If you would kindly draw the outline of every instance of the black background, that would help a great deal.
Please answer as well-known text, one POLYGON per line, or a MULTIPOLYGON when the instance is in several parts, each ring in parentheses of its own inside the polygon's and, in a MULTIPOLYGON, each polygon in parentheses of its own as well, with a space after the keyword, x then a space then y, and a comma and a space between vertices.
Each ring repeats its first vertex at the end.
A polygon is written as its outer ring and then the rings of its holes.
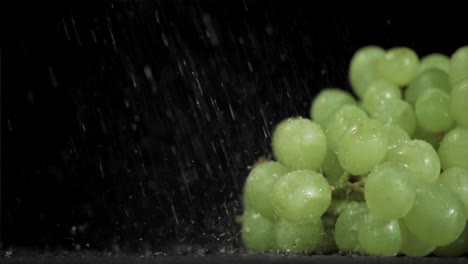
POLYGON ((459 47, 468 43, 468 19, 461 15, 439 13, 435 15, 419 10, 391 13, 374 10, 342 10, 330 12, 289 2, 235 1, 139 1, 103 2, 76 7, 29 8, 8 21, 9 35, 2 41, 1 164, 1 240, 4 247, 30 247, 49 250, 72 249, 88 249, 122 251, 204 252, 235 252, 240 245, 235 219, 241 212, 240 193, 250 165, 261 156, 270 157, 270 135, 276 123, 289 116, 307 116, 312 98, 321 89, 328 87, 350 89, 347 77, 348 64, 355 50, 370 43, 384 47, 405 46, 415 49, 421 57, 435 51, 449 55, 459 47))

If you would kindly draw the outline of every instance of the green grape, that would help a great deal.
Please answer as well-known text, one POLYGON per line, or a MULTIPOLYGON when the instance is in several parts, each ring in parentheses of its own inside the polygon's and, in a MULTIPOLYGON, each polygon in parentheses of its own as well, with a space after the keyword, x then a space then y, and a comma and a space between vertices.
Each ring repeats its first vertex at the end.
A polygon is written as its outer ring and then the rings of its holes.
POLYGON ((308 119, 302 118, 290 118, 281 122, 274 130, 272 143, 273 147, 273 151, 278 161, 292 169, 307 169, 314 170, 319 168, 325 157, 327 147, 325 135, 320 125, 308 119))
POLYGON ((264 252, 269 250, 274 247, 274 225, 272 221, 258 213, 251 211, 246 211, 242 217, 242 226, 241 235, 243 243, 250 249, 256 252, 264 252))
POLYGON ((430 89, 423 92, 419 97, 416 102, 415 107, 415 111, 418 123, 423 129, 429 132, 434 133, 438 133, 447 131, 453 127, 454 121, 450 113, 449 104, 449 95, 441 90, 435 89, 430 89))
POLYGON ((399 221, 402 238, 402 245, 401 252, 408 256, 413 257, 420 257, 428 255, 437 247, 430 244, 419 239, 413 234, 407 228, 403 221, 399 221))
POLYGON ((440 158, 441 164, 442 169, 446 169, 458 167, 468 169, 468 129, 458 127, 448 132, 444 137, 441 142, 438 150, 438 154, 440 158))
POLYGON ((276 213, 282 218, 295 223, 307 223, 319 218, 323 215, 329 206, 331 201, 331 191, 327 180, 320 174, 314 171, 304 170, 299 170, 297 171, 293 171, 278 179, 273 189, 273 204, 276 210, 276 213))
POLYGON ((339 143, 342 137, 346 131, 355 124, 358 120, 368 119, 367 114, 359 107, 355 105, 344 105, 333 114, 330 118, 327 124, 327 128, 325 132, 327 138, 328 148, 334 152, 338 150, 339 143))
POLYGON ((461 126, 468 129, 468 108, 466 104, 468 101, 468 78, 463 81, 459 82, 459 84, 454 87, 451 93, 450 98, 450 112, 457 123, 461 126))
POLYGON ((391 150, 405 143, 411 139, 405 131, 398 126, 389 124, 383 126, 386 132, 388 138, 389 146, 389 150, 391 150))
POLYGON ((364 223, 360 225, 358 232, 358 239, 363 248, 368 254, 378 256, 395 256, 400 252, 402 244, 402 239, 398 220, 384 220, 380 219, 369 212, 364 218, 364 223))
POLYGON ((343 175, 344 171, 335 153, 329 149, 327 149, 327 153, 325 158, 322 164, 321 169, 322 172, 325 177, 330 185, 335 185, 341 177, 343 175))
POLYGON ((372 119, 358 121, 356 124, 346 131, 341 140, 338 150, 338 158, 343 169, 347 172, 354 175, 362 175, 367 173, 380 163, 385 157, 388 147, 388 139, 382 124, 372 119))
POLYGON ((451 88, 448 78, 448 74, 438 69, 430 69, 423 72, 416 77, 408 86, 404 93, 404 98, 409 104, 414 105, 421 94, 427 90, 434 89, 440 90, 450 94, 451 88))
POLYGON ((386 51, 384 56, 380 59, 377 65, 377 76, 381 79, 387 80, 392 82, 399 86, 404 86, 408 84, 415 76, 419 66, 419 59, 416 53, 412 50, 408 48, 404 47, 396 47, 386 51))
POLYGON ((401 167, 410 172, 412 178, 416 183, 435 182, 439 176, 440 172, 440 160, 434 148, 427 142, 420 140, 411 140, 406 143, 399 146, 388 153, 386 160, 397 164, 401 167))
POLYGON ((455 241, 447 245, 441 247, 435 248, 437 249, 433 252, 435 256, 443 257, 458 257, 463 255, 468 252, 468 223, 467 223, 463 232, 455 241))
POLYGON ((379 60, 384 56, 385 52, 383 49, 377 46, 366 46, 356 51, 351 60, 349 70, 349 77, 352 88, 355 93, 359 98, 363 97, 370 83, 376 79, 377 79, 376 67, 379 60))
POLYGON ((466 212, 468 212, 468 169, 458 168, 451 168, 444 171, 439 177, 437 182, 445 185, 449 187, 453 191, 458 194, 465 206, 466 212))
POLYGON ((468 78, 468 46, 463 46, 456 50, 452 55, 450 60, 449 73, 449 79, 452 85, 455 85, 461 81, 467 78, 468 78))
POLYGON ((277 162, 268 161, 260 164, 254 167, 247 178, 244 188, 244 200, 246 204, 249 204, 250 208, 268 218, 274 219, 274 209, 272 203, 272 190, 278 178, 289 172, 288 168, 277 162))
POLYGON ((424 140, 432 145, 434 149, 438 149, 441 141, 442 139, 442 135, 439 133, 434 133, 428 132, 420 127, 421 126, 417 125, 413 136, 414 139, 424 140))
POLYGON ((335 241, 340 251, 347 252, 362 252, 361 247, 358 238, 358 231, 360 226, 364 221, 364 217, 367 212, 367 206, 363 203, 351 202, 343 212, 339 216, 335 224, 335 231, 334 235, 335 241))
POLYGON ((289 253, 303 253, 307 254, 312 252, 316 250, 319 246, 322 240, 324 231, 324 227, 322 222, 320 218, 318 218, 306 224, 296 224, 290 223, 284 220, 281 220, 276 223, 274 228, 274 232, 276 236, 276 245, 279 251, 289 253))
POLYGON ((464 206, 461 200, 456 193, 452 192, 447 186, 436 183, 424 183, 419 185, 416 191, 416 198, 413 207, 410 211, 403 219, 404 222, 409 231, 419 239, 427 243, 437 246, 442 246, 454 242, 462 232, 465 226, 467 219, 467 214, 464 206))
POLYGON ((450 59, 445 55, 437 53, 433 53, 422 58, 418 69, 418 74, 430 69, 437 69, 442 71, 446 73, 449 71, 450 59))
POLYGON ((409 172, 397 164, 387 162, 378 166, 369 174, 365 184, 365 199, 370 212, 374 215, 384 220, 399 219, 406 215, 409 212, 413 205, 415 197, 416 185, 413 181, 409 172))
POLYGON ((328 214, 333 216, 337 216, 341 214, 348 206, 350 202, 349 200, 345 199, 333 199, 328 209, 327 210, 326 214, 328 214))
POLYGON ((374 110, 376 105, 380 103, 384 99, 402 99, 401 89, 397 86, 389 81, 383 80, 374 80, 369 86, 366 92, 363 97, 362 104, 363 102, 363 107, 368 113, 372 113, 374 110))
POLYGON ((311 118, 325 129, 328 120, 331 115, 342 106, 348 104, 356 104, 356 100, 348 93, 342 90, 336 89, 324 89, 316 96, 312 104, 310 112, 311 118))
POLYGON ((399 99, 383 99, 380 104, 376 105, 374 112, 371 113, 371 117, 376 120, 384 124, 391 124, 396 125, 403 129, 411 137, 415 131, 416 125, 416 117, 411 105, 404 101, 399 99))

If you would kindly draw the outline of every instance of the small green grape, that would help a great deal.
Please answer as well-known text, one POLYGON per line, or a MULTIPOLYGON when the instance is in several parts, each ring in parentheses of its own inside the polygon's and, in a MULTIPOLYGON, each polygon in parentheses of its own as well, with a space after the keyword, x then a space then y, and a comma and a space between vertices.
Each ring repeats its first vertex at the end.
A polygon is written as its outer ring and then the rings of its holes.
POLYGON ((368 119, 367 114, 359 107, 355 105, 344 105, 333 114, 330 118, 327 124, 327 128, 325 132, 327 140, 328 145, 327 147, 335 153, 338 149, 339 144, 345 132, 351 127, 358 121, 361 120, 368 119))
POLYGON ((399 221, 402 238, 402 245, 401 252, 408 256, 413 257, 420 257, 428 255, 437 247, 430 244, 419 239, 413 234, 408 230, 403 221, 399 221))
POLYGON ((264 252, 269 250, 274 247, 274 228, 273 222, 268 219, 260 214, 253 211, 246 211, 241 219, 242 223, 241 237, 244 244, 250 249, 256 252, 264 252))
POLYGON ((468 212, 468 169, 458 168, 449 168, 444 171, 440 176, 437 182, 445 185, 458 194, 465 206, 466 212, 468 212))
POLYGON ((404 222, 409 231, 421 240, 432 245, 441 246, 454 242, 460 235, 465 227, 467 216, 465 208, 459 196, 446 186, 438 183, 424 183, 419 185, 416 191, 416 198, 413 207, 403 219, 404 222))
POLYGON ((451 87, 448 78, 448 74, 438 69, 428 69, 420 74, 414 79, 413 79, 404 92, 404 99, 410 104, 414 106, 417 100, 421 94, 428 90, 435 89, 439 90, 446 93, 450 93, 451 87))
POLYGON ((371 113, 371 117, 376 120, 384 124, 391 124, 396 125, 403 129, 410 136, 412 136, 415 130, 416 126, 416 117, 413 108, 406 102, 402 100, 398 99, 384 99, 375 107, 374 112, 371 113))
POLYGON ((456 85, 461 81, 467 78, 468 78, 468 46, 463 46, 456 50, 452 55, 450 60, 449 73, 449 79, 452 85, 456 85))
POLYGON ((418 74, 430 69, 437 69, 442 71, 446 73, 449 71, 450 59, 445 55, 437 53, 433 53, 426 56, 421 59, 420 64, 418 70, 418 74))
POLYGON ((392 82, 399 86, 404 86, 408 84, 415 76, 419 66, 419 59, 416 53, 412 50, 408 48, 404 47, 396 47, 386 51, 384 56, 380 59, 377 65, 377 76, 381 79, 387 80, 392 82))
POLYGON ((279 221, 275 224, 274 231, 276 239, 276 246, 279 251, 289 253, 298 253, 307 254, 312 252, 316 250, 319 246, 323 238, 324 228, 323 224, 320 218, 313 221, 306 224, 298 224, 290 223, 284 220, 279 221))
POLYGON ((407 142, 411 139, 405 131, 398 126, 390 124, 384 125, 384 127, 388 138, 389 144, 389 150, 395 149, 397 147, 407 142))
POLYGON ((244 186, 244 201, 255 211, 272 220, 274 219, 274 210, 272 202, 272 190, 277 180, 282 176, 289 172, 288 168, 277 162, 268 161, 260 164, 254 167, 248 176, 244 186))
POLYGON ((353 90, 358 97, 361 98, 363 97, 370 83, 377 79, 377 72, 376 67, 379 60, 384 56, 385 52, 383 49, 377 46, 366 46, 356 51, 351 60, 349 70, 349 77, 351 84, 353 90))
POLYGON ((364 224, 360 225, 358 233, 359 241, 365 251, 369 254, 377 256, 395 256, 400 252, 402 244, 402 239, 398 220, 382 220, 375 216, 371 213, 367 213, 364 219, 364 224))
POLYGON ((368 113, 374 112, 375 107, 379 104, 385 99, 401 99, 402 97, 401 89, 394 84, 388 81, 379 79, 372 82, 369 86, 364 96, 362 101, 363 107, 368 113))
POLYGON ((468 129, 458 127, 448 132, 444 137, 441 142, 438 150, 438 154, 440 158, 442 169, 457 168, 455 167, 468 169, 468 129))
POLYGON ((376 216, 384 220, 399 219, 406 215, 409 212, 413 205, 416 193, 416 185, 413 181, 409 172, 397 164, 387 162, 378 166, 369 174, 365 184, 365 199, 370 212, 376 216))
POLYGON ((385 158, 388 147, 388 139, 382 124, 372 119, 368 119, 359 121, 344 134, 338 149, 338 158, 343 169, 349 173, 355 175, 363 175, 369 172, 385 158))
POLYGON ((311 118, 325 129, 329 118, 332 114, 342 106, 348 104, 356 104, 356 100, 348 93, 342 90, 336 89, 324 89, 317 95, 313 101, 310 112, 311 118))
POLYGON ((361 246, 359 242, 358 235, 359 227, 364 221, 364 217, 368 211, 365 203, 350 202, 343 212, 339 216, 335 224, 335 233, 334 237, 337 245, 340 250, 344 252, 361 252, 361 246))
POLYGON ((463 255, 468 252, 468 222, 463 232, 455 241, 447 245, 436 248, 434 252, 433 252, 435 256, 442 257, 458 257, 463 255))
POLYGON ((463 81, 460 81, 453 89, 450 96, 449 102, 450 108, 450 112, 453 117, 457 123, 462 127, 468 129, 468 109, 467 105, 468 99, 468 78, 463 81))
POLYGON ((330 187, 326 179, 320 174, 314 171, 304 170, 297 170, 289 173, 278 179, 273 189, 273 204, 277 213, 281 218, 293 223, 306 223, 311 222, 321 217, 329 207, 331 200, 331 192, 330 187))
POLYGON ((272 143, 275 156, 279 162, 290 168, 295 170, 304 169, 316 170, 320 167, 325 157, 327 148, 326 139, 325 135, 320 125, 308 119, 302 118, 289 118, 289 119, 282 121, 274 130, 272 143))
POLYGON ((410 172, 413 180, 418 183, 429 182, 435 182, 440 174, 440 160, 434 148, 427 142, 420 140, 411 140, 403 144, 402 144, 388 153, 386 160, 397 164, 402 168, 410 172))
POLYGON ((449 95, 441 90, 435 89, 430 89, 423 92, 417 100, 415 106, 415 111, 418 123, 423 129, 429 132, 433 133, 437 133, 444 132, 449 130, 453 127, 454 121, 450 113, 449 104, 449 95))

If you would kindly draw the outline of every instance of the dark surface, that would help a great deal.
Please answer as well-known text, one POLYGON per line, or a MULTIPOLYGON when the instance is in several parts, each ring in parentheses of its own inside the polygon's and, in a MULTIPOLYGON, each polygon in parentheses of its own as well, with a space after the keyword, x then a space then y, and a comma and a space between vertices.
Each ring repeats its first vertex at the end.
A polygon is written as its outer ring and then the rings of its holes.
POLYGON ((248 264, 289 263, 299 264, 304 263, 313 264, 344 263, 351 264, 368 263, 391 264, 397 263, 402 264, 413 263, 417 264, 421 263, 428 264, 444 263, 455 264, 466 264, 466 258, 451 258, 447 259, 433 258, 387 257, 362 257, 350 256, 328 255, 302 256, 259 256, 255 255, 249 256, 233 256, 207 256, 189 257, 185 256, 173 257, 155 257, 133 256, 104 257, 88 256, 56 257, 49 256, 43 257, 21 257, 8 259, 4 259, 3 263, 94 263, 98 264, 115 263, 156 263, 160 264, 185 263, 204 263, 208 264, 213 263, 244 263, 248 264))
MULTIPOLYGON (((91 249, 118 252, 162 252, 189 254, 196 252, 211 254, 222 252, 238 253, 241 245, 235 220, 241 212, 240 195, 249 166, 260 156, 270 156, 270 134, 275 124, 288 116, 307 115, 313 96, 324 87, 338 87, 349 90, 347 78, 348 63, 356 49, 372 43, 386 48, 403 45, 415 49, 421 57, 433 52, 449 54, 468 41, 468 18, 464 16, 410 12, 396 15, 377 12, 338 11, 328 13, 287 2, 264 3, 256 1, 136 1, 104 2, 72 8, 60 7, 22 10, 12 21, 7 41, 2 42, 2 101, 1 108, 2 158, 1 241, 5 249, 21 246, 53 251, 91 249)), ((292 261, 332 261, 333 257, 319 257, 309 259, 296 259, 292 261)), ((233 261, 231 257, 209 257, 205 262, 233 261)), ((159 261, 202 261, 189 258, 166 258, 159 261)), ((252 257, 245 262, 282 261, 252 257)), ((104 263, 109 259, 90 260, 104 263)))

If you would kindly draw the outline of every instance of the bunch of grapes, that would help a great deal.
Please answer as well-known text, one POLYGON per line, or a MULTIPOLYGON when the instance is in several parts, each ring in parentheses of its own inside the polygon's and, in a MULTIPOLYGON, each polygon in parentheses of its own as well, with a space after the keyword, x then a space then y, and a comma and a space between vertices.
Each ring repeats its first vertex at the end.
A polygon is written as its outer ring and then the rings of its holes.
POLYGON ((416 257, 432 254, 439 256, 460 256, 468 252, 468 46, 461 47, 449 57, 442 54, 431 54, 421 59, 413 50, 405 47, 397 47, 387 50, 372 45, 358 49, 350 63, 349 78, 354 93, 359 99, 341 89, 324 89, 313 100, 309 118, 295 117, 284 120, 277 125, 273 132, 272 147, 276 161, 260 160, 254 165, 245 183, 243 196, 244 214, 238 219, 242 225, 242 241, 253 252, 274 252, 309 254, 314 252, 363 254, 379 256, 394 256, 400 254, 416 257))

